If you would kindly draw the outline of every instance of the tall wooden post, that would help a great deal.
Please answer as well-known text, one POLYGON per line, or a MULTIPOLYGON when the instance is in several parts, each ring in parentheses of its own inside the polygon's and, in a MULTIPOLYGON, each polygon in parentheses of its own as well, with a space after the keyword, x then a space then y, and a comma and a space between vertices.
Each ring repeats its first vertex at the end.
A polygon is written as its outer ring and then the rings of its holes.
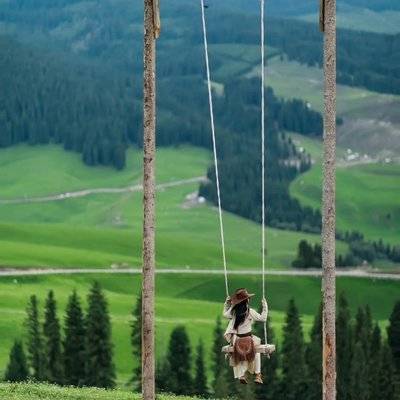
POLYGON ((336 178, 335 173, 336 151, 336 0, 321 0, 321 11, 320 22, 321 28, 324 33, 324 68, 325 82, 324 101, 325 105, 324 128, 323 207, 323 224, 322 228, 323 264, 323 400, 336 400, 336 332, 335 328, 336 310, 335 243, 336 216, 335 201, 336 178))
POLYGON ((144 128, 144 139, 143 144, 144 152, 143 202, 144 206, 143 241, 143 272, 142 295, 142 392, 144 400, 155 400, 155 338, 154 309, 155 287, 155 167, 156 143, 155 139, 156 117, 156 39, 159 35, 160 25, 158 0, 144 0, 144 110, 143 124, 144 128))

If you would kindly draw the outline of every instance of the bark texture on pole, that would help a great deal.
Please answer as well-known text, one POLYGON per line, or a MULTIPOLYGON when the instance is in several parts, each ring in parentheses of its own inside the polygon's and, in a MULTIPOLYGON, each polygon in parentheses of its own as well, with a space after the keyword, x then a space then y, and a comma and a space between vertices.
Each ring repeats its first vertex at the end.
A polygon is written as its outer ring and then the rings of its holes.
POLYGON ((324 22, 324 62, 325 84, 324 100, 325 104, 324 127, 324 166, 323 171, 324 175, 323 184, 323 224, 322 228, 323 262, 323 400, 336 400, 336 334, 335 329, 336 307, 335 254, 335 222, 336 217, 335 200, 335 188, 336 184, 335 173, 336 151, 336 0, 324 0, 323 8, 324 22))
POLYGON ((156 49, 155 40, 157 34, 155 24, 157 19, 153 0, 144 0, 144 115, 143 119, 144 129, 144 164, 143 193, 144 212, 143 235, 143 272, 142 295, 142 391, 144 400, 155 400, 155 344, 154 307, 155 285, 155 161, 156 147, 155 143, 156 107, 156 86, 155 75, 156 49))

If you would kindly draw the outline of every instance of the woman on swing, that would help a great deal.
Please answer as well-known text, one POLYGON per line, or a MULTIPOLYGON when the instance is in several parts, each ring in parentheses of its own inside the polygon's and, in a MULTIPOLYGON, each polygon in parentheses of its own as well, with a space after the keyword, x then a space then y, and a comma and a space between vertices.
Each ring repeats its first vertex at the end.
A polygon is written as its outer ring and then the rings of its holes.
POLYGON ((234 349, 233 354, 230 359, 230 364, 233 368, 235 379, 239 379, 242 384, 247 384, 246 372, 256 375, 254 382, 258 384, 263 384, 261 372, 261 360, 260 353, 257 353, 255 347, 261 344, 261 339, 252 334, 252 326, 254 321, 263 322, 267 321, 268 310, 268 306, 265 299, 262 300, 262 313, 260 314, 253 309, 249 307, 250 298, 255 295, 247 292, 245 288, 237 289, 233 296, 227 298, 224 305, 223 317, 230 319, 228 326, 224 335, 225 339, 232 345, 234 349))

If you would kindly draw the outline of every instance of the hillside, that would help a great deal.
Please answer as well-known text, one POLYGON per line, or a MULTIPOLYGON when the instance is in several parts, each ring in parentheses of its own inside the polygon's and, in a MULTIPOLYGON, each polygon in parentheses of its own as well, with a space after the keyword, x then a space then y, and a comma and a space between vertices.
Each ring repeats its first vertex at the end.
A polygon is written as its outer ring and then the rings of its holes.
MULTIPOLYGON (((0 396, 8 400, 51 400, 55 399, 60 400, 80 400, 84 399, 103 400, 108 400, 112 398, 116 400, 139 400, 142 395, 121 391, 107 391, 99 389, 89 389, 61 388, 56 386, 41 384, 10 384, 0 383, 0 396)), ((171 396, 173 395, 160 395, 159 400, 185 400, 194 399, 194 398, 171 396)))
MULTIPOLYGON (((76 198, 64 197, 57 201, 33 202, 39 196, 70 193, 84 189, 113 188, 124 188, 141 182, 141 151, 129 150, 127 160, 127 168, 122 171, 104 167, 91 168, 84 165, 77 154, 65 152, 56 146, 44 146, 40 147, 20 146, 0 150, 0 163, 3 173, 0 177, 2 192, 0 199, 0 242, 2 250, 0 256, 0 265, 30 266, 107 267, 114 263, 137 266, 141 264, 141 247, 142 195, 139 188, 132 192, 93 194, 76 198), (6 204, 13 200, 17 200, 16 204, 6 204)), ((190 147, 173 149, 159 149, 158 154, 158 183, 163 184, 178 182, 176 186, 161 188, 158 193, 157 227, 158 231, 158 262, 160 266, 220 267, 221 255, 217 214, 213 206, 198 203, 195 196, 191 201, 187 196, 197 193, 199 183, 187 179, 205 176, 211 158, 207 151, 190 147)), ((260 261, 260 242, 261 234, 259 225, 229 213, 225 213, 225 228, 229 265, 233 268, 247 267, 256 269, 260 261)), ((319 242, 319 235, 273 229, 268 229, 268 263, 273 268, 288 268, 295 256, 298 242, 303 238, 313 242, 319 242)), ((340 243, 339 252, 345 252, 346 246, 340 243)))
MULTIPOLYGON (((376 93, 365 89, 351 87, 338 84, 337 105, 338 116, 343 120, 343 124, 338 126, 338 145, 344 149, 349 148, 356 152, 383 160, 388 157, 400 160, 400 142, 398 138, 400 130, 400 123, 398 112, 400 105, 400 96, 376 93)), ((291 99, 294 93, 309 103, 310 107, 321 112, 323 111, 323 73, 320 68, 302 65, 297 62, 273 57, 269 61, 267 72, 267 84, 273 88, 277 96, 287 99, 291 99)), ((249 76, 253 76, 258 71, 254 70, 249 76)))
MULTIPOLYGON (((348 154, 339 149, 338 154, 337 183, 337 225, 339 230, 344 231, 357 230, 364 233, 365 237, 371 240, 383 239, 387 243, 399 245, 400 229, 398 222, 400 215, 400 207, 399 203, 400 193, 400 188, 398 184, 400 177, 400 165, 380 163, 369 161, 347 161, 348 154)), ((308 140, 294 134, 294 139, 297 144, 311 153, 314 158, 315 162, 311 170, 302 175, 293 182, 290 188, 292 195, 300 200, 303 204, 313 207, 320 207, 322 176, 321 161, 322 149, 321 142, 314 140, 308 140)))

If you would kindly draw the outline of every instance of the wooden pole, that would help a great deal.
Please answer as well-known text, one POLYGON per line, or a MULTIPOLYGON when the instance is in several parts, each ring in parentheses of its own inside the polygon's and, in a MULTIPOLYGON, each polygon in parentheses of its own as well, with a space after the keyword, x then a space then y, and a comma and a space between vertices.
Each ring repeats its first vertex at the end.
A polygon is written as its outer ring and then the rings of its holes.
POLYGON ((144 138, 143 142, 144 154, 143 201, 144 214, 143 231, 143 272, 142 295, 142 392, 144 400, 155 400, 155 338, 154 309, 155 287, 155 168, 156 146, 155 134, 156 122, 156 39, 159 35, 160 27, 159 9, 158 0, 144 0, 144 95, 143 100, 144 104, 143 111, 144 138))
POLYGON ((336 334, 335 327, 336 311, 335 240, 336 219, 335 200, 336 179, 335 174, 336 150, 336 0, 323 0, 321 4, 322 9, 323 23, 321 27, 324 32, 324 68, 325 82, 324 101, 325 105, 324 120, 324 130, 323 205, 322 244, 323 250, 322 254, 323 272, 323 400, 336 400, 336 334))

